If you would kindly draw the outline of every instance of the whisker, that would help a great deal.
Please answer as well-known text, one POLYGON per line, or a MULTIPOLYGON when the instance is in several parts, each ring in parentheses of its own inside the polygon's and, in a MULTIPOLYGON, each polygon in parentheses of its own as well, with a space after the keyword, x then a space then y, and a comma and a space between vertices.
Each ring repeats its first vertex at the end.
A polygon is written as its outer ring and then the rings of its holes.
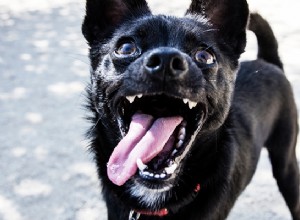
POLYGON ((219 31, 219 29, 209 29, 202 32, 203 33, 216 31, 219 31))
POLYGON ((76 60, 80 61, 85 64, 90 65, 89 61, 88 60, 88 56, 84 54, 77 54, 69 53, 65 52, 64 54, 70 58, 74 60, 76 60))

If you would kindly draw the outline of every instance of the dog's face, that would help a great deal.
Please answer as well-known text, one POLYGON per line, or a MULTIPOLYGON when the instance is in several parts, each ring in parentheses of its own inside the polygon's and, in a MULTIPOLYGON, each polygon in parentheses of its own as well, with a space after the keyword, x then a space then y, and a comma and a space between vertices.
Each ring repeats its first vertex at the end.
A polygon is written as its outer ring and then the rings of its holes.
POLYGON ((87 0, 87 13, 83 26, 83 32, 90 46, 91 72, 91 84, 89 88, 90 109, 94 112, 92 134, 92 147, 95 152, 104 191, 113 191, 121 201, 131 209, 153 211, 174 206, 178 208, 189 202, 198 191, 201 180, 210 177, 200 173, 199 160, 206 161, 200 155, 206 150, 201 148, 201 144, 206 134, 212 133, 223 124, 229 111, 238 64, 238 59, 245 46, 245 32, 248 15, 247 3, 243 0, 207 1, 193 1, 185 17, 181 18, 159 15, 153 16, 144 0, 87 0))

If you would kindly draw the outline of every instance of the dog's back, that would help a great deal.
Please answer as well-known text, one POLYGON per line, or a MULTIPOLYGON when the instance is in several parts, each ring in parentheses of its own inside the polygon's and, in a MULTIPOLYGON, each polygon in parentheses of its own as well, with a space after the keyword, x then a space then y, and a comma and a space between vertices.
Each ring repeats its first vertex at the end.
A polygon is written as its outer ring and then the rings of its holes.
MULTIPOLYGON (((249 29, 257 36, 258 52, 256 60, 241 63, 240 71, 237 78, 236 87, 236 91, 234 99, 234 106, 237 106, 238 118, 239 127, 249 126, 245 130, 255 137, 253 143, 255 144, 263 142, 269 153, 274 177, 277 181, 278 186, 292 214, 294 220, 300 220, 299 187, 299 170, 295 150, 298 132, 297 115, 297 109, 295 104, 291 86, 286 77, 283 70, 283 66, 278 51, 278 44, 273 32, 269 23, 258 14, 253 12, 250 17, 249 29), (251 121, 257 121, 262 122, 256 125, 248 121, 251 116, 246 113, 252 112, 255 119, 251 121)), ((255 146, 256 150, 261 146, 255 146)))

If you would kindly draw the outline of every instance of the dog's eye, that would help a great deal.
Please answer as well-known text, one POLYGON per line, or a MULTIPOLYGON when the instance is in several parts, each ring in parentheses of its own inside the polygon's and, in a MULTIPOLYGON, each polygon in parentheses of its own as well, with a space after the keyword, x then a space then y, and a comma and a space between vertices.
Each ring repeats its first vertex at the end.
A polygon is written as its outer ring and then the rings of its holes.
POLYGON ((126 56, 135 54, 137 52, 137 48, 135 43, 133 42, 126 42, 122 44, 117 48, 117 50, 115 52, 117 55, 126 56))
POLYGON ((213 64, 215 61, 215 57, 214 59, 213 53, 212 55, 209 51, 202 49, 198 49, 200 50, 196 51, 195 56, 196 61, 201 64, 208 64, 206 65, 213 64))

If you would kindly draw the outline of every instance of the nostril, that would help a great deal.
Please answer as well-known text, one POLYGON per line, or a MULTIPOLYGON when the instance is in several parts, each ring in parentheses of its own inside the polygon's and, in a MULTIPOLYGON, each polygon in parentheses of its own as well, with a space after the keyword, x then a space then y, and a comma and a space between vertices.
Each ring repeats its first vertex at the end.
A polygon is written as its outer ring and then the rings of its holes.
POLYGON ((145 58, 143 63, 144 67, 145 73, 153 75, 155 77, 166 77, 168 74, 168 77, 181 77, 185 75, 188 71, 189 67, 188 61, 184 54, 177 50, 172 48, 161 48, 155 50, 147 56, 145 58))
POLYGON ((187 68, 187 63, 183 58, 179 57, 174 57, 171 61, 170 65, 171 69, 171 70, 176 71, 183 71, 187 70, 188 66, 187 68))
POLYGON ((159 57, 160 56, 155 54, 153 55, 149 58, 147 63, 146 66, 151 69, 157 69, 161 67, 162 63, 161 58, 159 57))

